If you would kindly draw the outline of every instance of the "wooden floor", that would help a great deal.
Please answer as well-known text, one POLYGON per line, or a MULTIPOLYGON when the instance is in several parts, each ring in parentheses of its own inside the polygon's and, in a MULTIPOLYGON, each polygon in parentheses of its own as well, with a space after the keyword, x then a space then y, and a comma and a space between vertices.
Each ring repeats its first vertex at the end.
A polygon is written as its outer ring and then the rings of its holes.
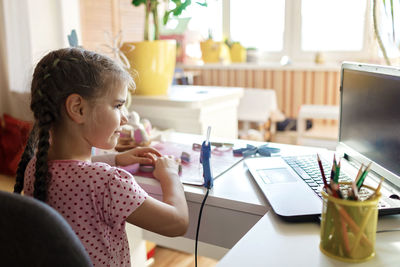
MULTIPOLYGON (((169 249, 163 247, 157 246, 155 249, 154 259, 154 263, 149 267, 195 267, 195 259, 194 254, 190 254, 169 249)), ((215 267, 218 261, 210 258, 199 256, 197 262, 199 267, 215 267)))
POLYGON ((0 174, 0 190, 12 192, 15 182, 15 178, 2 174, 0 174))

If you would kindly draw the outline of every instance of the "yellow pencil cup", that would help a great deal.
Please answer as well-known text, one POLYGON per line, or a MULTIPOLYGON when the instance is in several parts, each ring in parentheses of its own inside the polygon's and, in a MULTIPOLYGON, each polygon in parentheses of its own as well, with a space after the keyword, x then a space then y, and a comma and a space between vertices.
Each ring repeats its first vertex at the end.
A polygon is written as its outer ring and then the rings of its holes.
MULTIPOLYGON (((320 241, 320 250, 326 255, 335 259, 353 263, 367 261, 375 256, 375 240, 376 234, 378 209, 377 209, 380 193, 376 193, 374 188, 367 186, 363 186, 364 190, 368 190, 373 196, 367 200, 361 201, 349 200, 337 198, 327 194, 325 191, 322 191, 323 201, 320 241)), ((350 187, 350 183, 341 183, 339 187, 350 187)))

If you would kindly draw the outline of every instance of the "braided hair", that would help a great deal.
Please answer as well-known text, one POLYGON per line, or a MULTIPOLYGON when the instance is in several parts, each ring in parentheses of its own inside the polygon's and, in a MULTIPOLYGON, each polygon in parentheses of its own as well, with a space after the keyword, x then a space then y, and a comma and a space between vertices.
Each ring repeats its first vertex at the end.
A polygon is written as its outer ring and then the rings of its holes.
POLYGON ((68 96, 72 94, 78 94, 88 101, 93 100, 107 93, 105 88, 110 84, 116 81, 124 82, 128 85, 133 85, 133 81, 128 72, 110 58, 106 56, 93 52, 78 48, 65 48, 50 52, 39 61, 34 71, 31 87, 31 103, 30 107, 34 114, 35 122, 17 170, 16 181, 14 188, 14 193, 20 193, 23 189, 25 169, 32 158, 36 153, 34 192, 32 196, 42 201, 46 201, 48 183, 51 177, 48 171, 48 152, 50 145, 50 130, 60 122, 62 108, 68 96))

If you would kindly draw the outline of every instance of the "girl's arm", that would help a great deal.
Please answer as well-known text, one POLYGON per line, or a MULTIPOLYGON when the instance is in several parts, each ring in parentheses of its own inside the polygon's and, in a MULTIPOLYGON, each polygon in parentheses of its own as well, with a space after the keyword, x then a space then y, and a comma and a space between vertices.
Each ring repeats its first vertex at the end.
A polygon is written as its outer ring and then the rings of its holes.
POLYGON ((115 153, 111 154, 95 155, 91 157, 92 162, 103 162, 108 164, 111 166, 124 166, 133 164, 137 163, 150 165, 154 164, 154 157, 151 157, 150 154, 152 155, 161 156, 160 152, 154 148, 148 147, 137 147, 126 151, 116 154, 115 153))
POLYGON ((154 175, 160 182, 163 194, 163 202, 159 201, 149 196, 127 219, 127 222, 153 232, 167 236, 179 236, 185 234, 187 230, 189 222, 188 208, 184 194, 184 191, 178 173, 178 165, 174 159, 164 156, 156 159, 154 175))

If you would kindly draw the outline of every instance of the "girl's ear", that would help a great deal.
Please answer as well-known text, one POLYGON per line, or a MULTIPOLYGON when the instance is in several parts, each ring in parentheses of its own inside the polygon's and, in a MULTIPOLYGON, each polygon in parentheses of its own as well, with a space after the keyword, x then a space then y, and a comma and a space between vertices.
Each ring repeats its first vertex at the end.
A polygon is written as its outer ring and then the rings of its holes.
POLYGON ((78 94, 72 94, 67 97, 67 98, 65 102, 65 108, 67 116, 72 120, 77 123, 80 124, 84 123, 85 120, 84 111, 86 111, 87 106, 87 102, 78 94))

